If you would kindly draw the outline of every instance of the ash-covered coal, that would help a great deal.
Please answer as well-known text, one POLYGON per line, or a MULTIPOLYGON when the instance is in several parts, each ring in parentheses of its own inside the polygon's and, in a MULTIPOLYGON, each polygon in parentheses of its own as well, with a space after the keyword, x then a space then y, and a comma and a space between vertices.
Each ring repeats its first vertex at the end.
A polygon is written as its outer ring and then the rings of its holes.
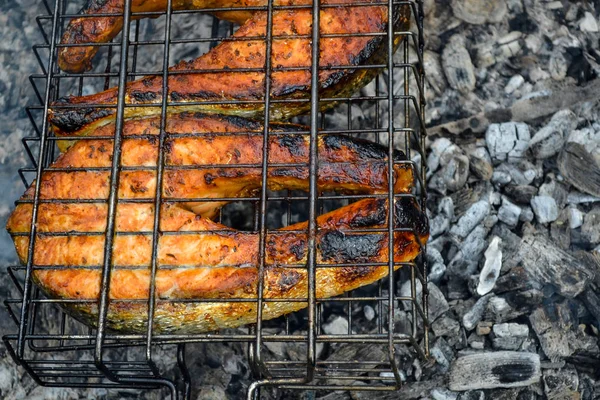
MULTIPOLYGON (((272 399, 317 398, 323 400, 402 399, 594 399, 600 396, 600 175, 600 3, 535 0, 425 0, 426 44, 424 62, 427 69, 425 121, 429 128, 427 166, 431 238, 427 251, 431 360, 424 362, 406 346, 396 346, 396 360, 405 385, 400 393, 349 392, 345 391, 303 393, 268 388, 262 393, 272 399)), ((2 176, 11 176, 10 204, 22 191, 15 172, 27 162, 18 142, 25 135, 27 121, 15 99, 32 100, 26 73, 36 71, 36 62, 30 51, 34 17, 37 0, 19 8, 14 1, 0 7, 6 20, 0 52, 0 89, 1 120, 8 147, 0 150, 0 161, 7 167, 2 176), (17 120, 17 129, 7 130, 8 122, 17 120), (18 17, 29 22, 17 25, 18 17)), ((194 381, 193 398, 223 400, 243 399, 252 376, 245 343, 212 343, 188 345, 187 360, 194 381)), ((157 391, 52 389, 38 387, 3 351, 0 363, 0 397, 9 399, 28 398, 134 398, 157 399, 165 395, 157 391)), ((389 308, 356 302, 350 307, 334 302, 319 309, 323 334, 385 332, 389 308)), ((324 116, 326 129, 388 127, 387 102, 344 103, 324 116)), ((322 361, 374 360, 388 355, 379 348, 319 343, 317 354, 322 361)), ((265 341, 265 355, 297 367, 307 360, 305 344, 265 341)), ((207 37, 209 32, 198 33, 197 15, 177 15, 176 38, 207 37)), ((411 333, 410 304, 401 301, 394 310, 394 331, 411 333)), ((139 50, 137 62, 148 70, 161 69, 161 52, 139 50)), ((157 38, 164 28, 164 18, 139 22, 140 35, 157 38)), ((387 95, 389 81, 385 74, 377 81, 361 90, 363 96, 387 95)), ((190 49, 182 44, 174 46, 171 61, 195 57, 205 49, 190 49)), ((292 335, 306 328, 305 312, 289 318, 288 329, 292 335)), ((235 203, 223 220, 239 221, 251 208, 235 203)), ((267 215, 269 227, 287 226, 286 211, 267 215)), ((403 93, 403 74, 399 71, 391 85, 395 95, 403 93)), ((306 219, 305 208, 293 204, 291 221, 306 219)), ((280 324, 267 324, 266 334, 283 334, 280 324)), ((157 350, 156 359, 171 359, 173 350, 157 350)), ((386 134, 366 134, 365 138, 387 143, 386 134)), ((377 365, 360 373, 363 378, 379 374, 377 365)), ((249 219, 237 228, 253 229, 256 221, 249 219)), ((47 313, 48 326, 56 327, 55 314, 47 313)), ((0 293, 14 290, 9 282, 3 281, 0 293)), ((408 294, 410 288, 400 281, 398 292, 408 294)), ((10 207, 2 205, 0 216, 6 215, 10 207)), ((84 94, 96 89, 84 86, 84 94)))

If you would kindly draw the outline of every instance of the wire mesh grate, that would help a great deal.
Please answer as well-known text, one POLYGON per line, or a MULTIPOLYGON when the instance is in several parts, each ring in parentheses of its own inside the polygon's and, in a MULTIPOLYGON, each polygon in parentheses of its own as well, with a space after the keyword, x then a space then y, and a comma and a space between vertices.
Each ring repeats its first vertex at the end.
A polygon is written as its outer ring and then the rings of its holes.
MULTIPOLYGON (((192 381, 186 363, 186 343, 247 343, 247 355, 254 379, 247 398, 260 398, 261 387, 272 386, 293 390, 395 390, 401 386, 404 378, 396 353, 402 344, 424 358, 428 355, 427 272, 423 255, 412 262, 396 263, 389 253, 383 262, 321 263, 318 254, 318 216, 363 199, 380 199, 392 204, 402 197, 414 197, 425 210, 423 56, 423 13, 421 1, 381 1, 391 16, 399 7, 410 15, 410 30, 400 31, 389 22, 385 32, 369 34, 386 40, 385 58, 361 65, 324 66, 314 62, 296 69, 310 74, 310 95, 295 99, 266 96, 262 99, 230 100, 232 107, 260 104, 262 127, 258 128, 263 155, 260 162, 230 166, 222 164, 206 165, 201 168, 254 170, 260 178, 260 189, 243 195, 210 197, 164 197, 165 176, 187 168, 167 163, 164 149, 170 140, 201 137, 211 132, 169 132, 168 124, 173 115, 167 110, 184 104, 164 95, 159 103, 132 106, 126 102, 126 83, 148 75, 162 77, 162 94, 167 93, 170 76, 180 74, 203 74, 211 71, 172 71, 167 68, 182 59, 193 58, 229 40, 263 40, 267 55, 274 51, 273 12, 306 9, 311 10, 310 60, 318 60, 320 44, 344 35, 322 35, 319 29, 321 11, 340 5, 318 3, 276 5, 272 3, 240 9, 265 13, 267 19, 265 37, 231 38, 239 26, 207 14, 235 10, 227 7, 180 11, 168 0, 166 11, 135 11, 127 0, 123 12, 103 16, 123 16, 123 32, 108 43, 93 44, 99 49, 88 72, 63 72, 57 65, 57 52, 70 46, 59 42, 69 22, 78 17, 78 4, 63 0, 41 2, 45 14, 36 19, 43 42, 33 47, 41 72, 30 77, 38 102, 26 108, 32 124, 32 135, 22 140, 31 165, 18 171, 26 187, 32 185, 34 197, 16 202, 31 205, 33 221, 46 204, 99 204, 107 207, 107 222, 102 232, 36 232, 36 224, 20 236, 28 237, 28 262, 8 270, 19 296, 4 301, 15 326, 15 333, 3 338, 12 356, 40 385, 64 387, 161 389, 173 398, 190 398, 192 381), (171 266, 159 264, 159 241, 168 236, 180 237, 181 233, 161 229, 161 214, 166 201, 171 204, 226 203, 213 220, 257 237, 258 275, 255 298, 166 298, 159 296, 155 276, 171 266), (63 96, 89 94, 119 86, 116 105, 94 104, 115 111, 114 137, 98 136, 77 137, 81 141, 108 140, 112 147, 111 165, 88 167, 55 167, 62 146, 73 138, 57 135, 49 126, 47 110, 63 96), (384 193, 343 194, 319 190, 318 140, 327 135, 364 139, 380 144, 387 154, 388 187, 384 193), (307 270, 307 289, 301 297, 280 299, 267 296, 268 242, 279 229, 306 220, 306 227, 295 233, 307 236, 306 261, 285 267, 307 270), (208 306, 219 303, 247 304, 256 310, 256 324, 208 333, 169 332, 156 329, 157 310, 192 305, 208 306), (146 298, 111 299, 111 273, 136 267, 121 266, 113 249, 121 237, 144 236, 150 243, 151 258, 146 268, 151 277, 146 298), (53 236, 104 236, 102 261, 95 265, 42 265, 34 261, 36 243, 53 236), (37 270, 99 270, 101 280, 97 299, 47 297, 32 281, 37 270), (120 164, 125 141, 149 139, 145 133, 123 135, 130 108, 135 110, 156 109, 158 124, 156 166, 120 164), (46 198, 41 193, 41 174, 79 172, 108 173, 110 178, 106 196, 65 199, 46 198), (388 276, 333 298, 317 296, 316 275, 327 269, 359 268, 386 267, 388 276), (370 84, 356 93, 336 96, 320 92, 319 72, 333 70, 381 71, 370 84), (293 134, 307 138, 307 159, 301 162, 272 163, 269 156, 270 139, 293 134), (124 232, 118 228, 117 210, 127 204, 148 205, 153 211, 149 230, 124 232), (145 198, 121 198, 119 180, 125 174, 152 171, 158 187, 145 198), (111 308, 120 306, 141 309, 146 316, 136 334, 111 330, 111 308), (268 187, 267 178, 273 170, 302 169, 306 172, 306 191, 268 187), (343 359, 323 351, 324 346, 380 347, 380 359, 343 359), (273 109, 289 103, 306 111, 293 119, 295 130, 277 129, 273 109), (395 193, 392 172, 396 164, 412 169, 416 186, 408 193, 395 193), (270 320, 261 319, 264 309, 291 301, 306 305, 305 309, 270 320), (94 307, 96 320, 81 323, 82 316, 71 311, 78 307, 94 307), (332 317, 347 320, 343 332, 324 329, 332 317), (291 346, 295 356, 271 351, 275 345, 291 346), (368 306, 375 311, 373 318, 365 318, 363 310, 368 306), (406 159, 395 161, 394 150, 402 150, 406 159), (173 356, 169 361, 160 357, 165 351, 173 356), (326 104, 336 105, 323 112, 326 104)), ((397 235, 394 212, 387 213, 387 227, 356 229, 359 234, 387 234, 389 249, 394 249, 397 235)), ((265 73, 265 93, 271 93, 272 74, 295 68, 274 64, 268 55, 263 68, 240 71, 265 73)), ((196 99, 184 105, 212 105, 223 101, 196 99)), ((254 132, 241 131, 226 134, 245 138, 254 132)), ((374 2, 356 2, 345 6, 370 7, 374 2)), ((77 109, 64 103, 54 108, 77 109)))

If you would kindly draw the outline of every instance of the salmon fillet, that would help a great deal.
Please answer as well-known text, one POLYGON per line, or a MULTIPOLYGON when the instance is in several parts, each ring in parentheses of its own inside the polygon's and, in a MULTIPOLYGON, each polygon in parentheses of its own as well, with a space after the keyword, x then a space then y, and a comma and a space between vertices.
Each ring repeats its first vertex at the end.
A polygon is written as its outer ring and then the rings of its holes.
MULTIPOLYGON (((247 196, 260 187, 260 174, 256 174, 252 165, 262 161, 262 126, 258 123, 232 117, 180 114, 169 117, 166 126, 164 181, 157 248, 156 301, 153 330, 158 333, 196 333, 236 327, 256 321, 256 303, 259 275, 259 235, 255 232, 236 231, 209 219, 224 202, 201 201, 205 198, 247 196)), ((68 312, 89 325, 96 323, 106 229, 109 176, 108 171, 112 158, 112 130, 110 124, 97 133, 107 139, 84 139, 76 143, 42 174, 33 265, 33 280, 51 298, 82 300, 64 305, 68 312)), ((124 332, 144 332, 147 328, 147 301, 150 292, 153 230, 159 118, 137 118, 125 123, 120 176, 107 325, 112 329, 124 332)), ((388 198, 367 198, 318 217, 316 286, 318 298, 330 297, 376 281, 389 273, 388 265, 372 265, 387 262, 389 255, 387 226, 389 207, 388 198)), ((351 193, 385 193, 388 187, 387 150, 380 145, 336 135, 324 135, 319 138, 318 189, 351 193)), ((264 303, 263 318, 270 319, 306 307, 306 302, 284 300, 307 298, 307 222, 268 232, 265 243, 264 298, 282 300, 264 303)), ((269 143, 269 163, 267 183, 273 189, 308 189, 308 139, 305 128, 287 124, 274 124, 269 143), (278 167, 295 163, 298 167, 278 167)), ((394 200, 395 223, 393 256, 396 264, 414 260, 428 236, 427 218, 412 197, 399 197, 394 200)), ((6 223, 21 261, 27 263, 33 192, 33 185, 26 192, 6 223)), ((396 164, 392 173, 396 193, 409 193, 413 180, 412 169, 404 164, 396 164)), ((396 153, 395 162, 403 162, 404 154, 396 153)))
MULTIPOLYGON (((267 12, 255 12, 231 37, 193 61, 182 61, 169 69, 168 90, 169 113, 192 111, 210 112, 260 118, 264 118, 267 12)), ((375 77, 380 70, 366 66, 387 62, 388 7, 377 0, 366 0, 366 5, 353 5, 357 0, 323 0, 320 15, 319 95, 323 98, 347 97, 375 77)), ((310 109, 312 11, 308 8, 274 10, 272 19, 271 82, 269 95, 271 100, 270 115, 272 119, 281 120, 305 113, 310 109)), ((103 92, 87 96, 62 98, 52 104, 49 110, 49 119, 55 132, 87 134, 115 119, 118 88, 113 88, 103 92)), ((163 79, 161 75, 145 77, 127 84, 125 99, 125 118, 161 114, 163 79)), ((392 22, 396 30, 408 30, 410 11, 409 6, 400 6, 395 9, 392 22)), ((309 0, 296 0, 293 5, 311 5, 309 0)), ((329 101, 319 104, 322 109, 334 106, 334 102, 329 101)), ((89 32, 80 37, 77 42, 89 39, 89 32)), ((88 47, 72 47, 64 49, 78 49, 82 52, 88 47)), ((394 49, 399 45, 399 36, 394 39, 394 49)))

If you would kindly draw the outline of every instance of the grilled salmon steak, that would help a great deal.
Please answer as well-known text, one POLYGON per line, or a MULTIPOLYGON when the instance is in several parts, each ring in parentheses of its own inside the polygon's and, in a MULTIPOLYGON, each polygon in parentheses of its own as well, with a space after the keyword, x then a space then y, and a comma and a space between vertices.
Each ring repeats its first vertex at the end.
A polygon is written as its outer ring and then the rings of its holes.
MULTIPOLYGON (((198 111, 260 118, 264 117, 264 102, 266 90, 267 12, 255 12, 233 35, 208 52, 193 61, 182 61, 169 69, 168 90, 169 112, 198 111)), ((358 0, 322 0, 320 16, 319 94, 321 98, 336 98, 348 96, 375 77, 379 70, 368 66, 387 62, 388 6, 379 0, 369 0, 353 5, 358 0)), ((280 120, 304 113, 310 109, 312 13, 309 0, 285 0, 296 6, 307 6, 307 8, 279 9, 273 12, 272 25, 270 91, 270 118, 280 120)), ((87 96, 61 98, 50 106, 49 117, 55 132, 87 134, 115 119, 118 88, 113 88, 103 92, 87 96)), ((163 97, 163 77, 154 75, 145 77, 127 84, 125 98, 125 118, 160 114, 163 97)), ((397 6, 391 21, 396 30, 408 30, 410 10, 409 6, 397 6)), ((89 39, 97 32, 91 28, 75 33, 74 28, 67 31, 68 41, 80 43, 89 39)), ((89 47, 66 47, 60 53, 82 51, 89 47)), ((333 106, 334 101, 321 102, 322 109, 333 106)), ((401 40, 397 35, 393 40, 395 49, 401 40)), ((102 17, 92 17, 89 22, 95 27, 95 21, 102 17)), ((160 2, 147 2, 149 8, 155 6, 160 2)), ((87 56, 81 57, 84 64, 87 56)), ((99 32, 106 32, 101 26, 99 32)))
MULTIPOLYGON (((111 274, 107 326, 121 332, 143 332, 148 328, 147 300, 150 295, 150 283, 154 278, 156 302, 153 321, 156 333, 196 333, 241 326, 256 321, 259 272, 259 235, 255 232, 237 231, 208 219, 225 201, 212 202, 211 198, 253 195, 261 180, 255 164, 262 161, 262 125, 236 117, 222 117, 193 114, 178 114, 168 117, 164 145, 164 169, 156 255, 153 246, 159 118, 147 117, 126 121, 124 130, 111 274), (150 267, 154 255, 157 267, 156 276, 152 276, 150 267)), ((42 174, 35 246, 32 256, 34 281, 49 297, 72 300, 63 306, 77 318, 93 326, 97 322, 98 302, 106 232, 113 126, 108 124, 96 134, 107 137, 79 140, 42 174)), ((390 210, 388 198, 367 198, 317 217, 316 278, 317 298, 326 298, 372 283, 388 274, 387 261, 392 253, 395 263, 409 262, 417 256, 428 237, 427 217, 412 197, 397 197, 394 201, 394 248, 390 250, 387 225, 390 210)), ((322 135, 318 143, 318 189, 352 193, 386 193, 389 177, 387 150, 379 145, 338 135, 322 135)), ((279 300, 264 302, 263 319, 270 319, 306 307, 306 302, 295 300, 307 297, 307 222, 302 222, 277 230, 269 230, 265 242, 263 298, 279 300)), ((306 129, 295 125, 274 125, 269 139, 267 185, 272 189, 308 189, 308 138, 306 129)), ((7 226, 22 262, 27 263, 34 190, 32 185, 27 191, 8 220, 7 226)), ((395 192, 408 193, 413 183, 413 174, 402 153, 396 153, 392 174, 395 192)))

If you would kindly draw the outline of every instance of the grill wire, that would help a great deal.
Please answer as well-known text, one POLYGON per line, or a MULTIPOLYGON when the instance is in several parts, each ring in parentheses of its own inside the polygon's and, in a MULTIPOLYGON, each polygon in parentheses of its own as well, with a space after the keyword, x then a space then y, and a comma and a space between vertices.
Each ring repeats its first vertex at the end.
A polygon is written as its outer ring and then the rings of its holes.
MULTIPOLYGON (((411 11, 411 31, 394 33, 404 39, 392 58, 393 36, 388 34, 387 59, 374 83, 374 94, 356 94, 342 100, 336 108, 325 113, 319 112, 319 104, 333 99, 319 99, 318 70, 319 28, 312 28, 312 50, 310 115, 297 119, 310 127, 309 193, 267 191, 268 156, 262 162, 262 190, 259 196, 232 199, 246 214, 251 230, 260 236, 259 277, 265 266, 265 241, 269 226, 269 215, 275 215, 289 226, 300 212, 309 221, 308 236, 309 241, 307 309, 272 321, 262 321, 260 317, 264 303, 271 300, 262 297, 263 283, 259 278, 258 320, 254 326, 208 334, 158 334, 153 331, 153 311, 157 302, 174 302, 155 298, 155 281, 151 283, 148 305, 148 328, 145 334, 118 334, 106 330, 116 206, 121 200, 117 196, 121 134, 115 134, 109 198, 90 201, 107 203, 109 211, 100 291, 98 329, 88 328, 61 310, 60 306, 84 301, 46 298, 32 282, 35 224, 31 227, 28 264, 9 267, 8 272, 18 295, 4 301, 16 330, 3 339, 11 355, 40 385, 62 387, 159 389, 174 399, 189 399, 192 382, 186 363, 186 344, 236 342, 245 343, 254 381, 248 392, 248 399, 259 399, 262 386, 273 386, 293 390, 395 390, 401 387, 404 379, 396 353, 397 345, 407 345, 423 359, 429 354, 427 310, 427 269, 424 255, 394 273, 394 261, 388 255, 389 278, 333 299, 317 299, 314 284, 316 260, 316 217, 325 211, 367 196, 317 194, 316 183, 317 136, 323 133, 339 133, 354 137, 374 138, 388 147, 391 173, 393 147, 404 151, 418 181, 412 195, 426 209, 423 42, 423 10, 421 1, 387 1, 389 16, 395 6, 408 5, 411 11), (331 361, 319 359, 318 348, 324 344, 378 345, 388 357, 377 361, 353 360, 331 361), (300 360, 277 359, 266 349, 266 343, 295 344, 304 351, 300 360), (346 316, 349 328, 345 334, 326 334, 322 328, 329 314, 346 316), (374 106, 376 119, 364 121, 358 129, 352 112, 365 103, 374 106), (377 311, 370 330, 354 322, 365 322, 356 313, 367 304, 377 311), (158 349, 171 351, 175 374, 164 374, 164 360, 157 359, 158 349), (344 129, 327 122, 343 113, 347 114, 344 129), (401 332, 403 314, 409 317, 410 330, 401 332), (402 297, 398 289, 403 285, 410 287, 410 295, 402 297), (394 80, 402 82, 396 94, 394 80)), ((42 72, 29 77, 39 102, 26 109, 33 126, 32 135, 22 140, 32 167, 22 168, 19 173, 26 187, 34 182, 33 217, 34 221, 40 204, 54 200, 40 200, 39 177, 58 156, 57 139, 50 132, 47 121, 48 105, 63 95, 104 90, 116 84, 120 86, 116 118, 116 132, 120 133, 123 126, 125 83, 150 73, 137 59, 146 46, 163 48, 160 73, 163 78, 163 93, 166 93, 167 69, 172 62, 171 50, 174 46, 213 47, 234 29, 233 24, 213 18, 212 36, 189 39, 173 39, 172 18, 187 14, 200 17, 199 11, 179 11, 131 13, 130 1, 126 2, 123 33, 111 43, 101 44, 95 63, 102 58, 106 68, 78 74, 60 71, 55 63, 63 30, 70 20, 80 15, 67 11, 68 0, 41 0, 46 13, 36 19, 43 42, 33 48, 42 72), (150 38, 142 20, 134 20, 136 16, 165 18, 163 39, 150 38)), ((154 205, 152 276, 156 276, 158 231, 162 190, 157 187, 154 205)), ((270 0, 267 7, 250 8, 267 11, 267 55, 270 51, 273 5, 270 0)), ((165 140, 167 96, 162 96, 159 150, 165 140)), ((264 119, 264 154, 270 133, 269 107, 272 100, 266 95, 264 119)), ((157 166, 157 186, 162 184, 164 153, 160 151, 157 166)), ((221 213, 219 221, 227 223, 237 219, 227 207, 221 213)), ((313 27, 319 27, 319 4, 317 0, 312 7, 313 27)), ((268 78, 273 70, 270 57, 266 56, 265 74, 268 78)), ((388 223, 388 237, 393 241, 394 224, 388 223)), ((390 191, 386 197, 391 202, 397 195, 390 191)), ((267 94, 271 79, 266 79, 267 94)))

